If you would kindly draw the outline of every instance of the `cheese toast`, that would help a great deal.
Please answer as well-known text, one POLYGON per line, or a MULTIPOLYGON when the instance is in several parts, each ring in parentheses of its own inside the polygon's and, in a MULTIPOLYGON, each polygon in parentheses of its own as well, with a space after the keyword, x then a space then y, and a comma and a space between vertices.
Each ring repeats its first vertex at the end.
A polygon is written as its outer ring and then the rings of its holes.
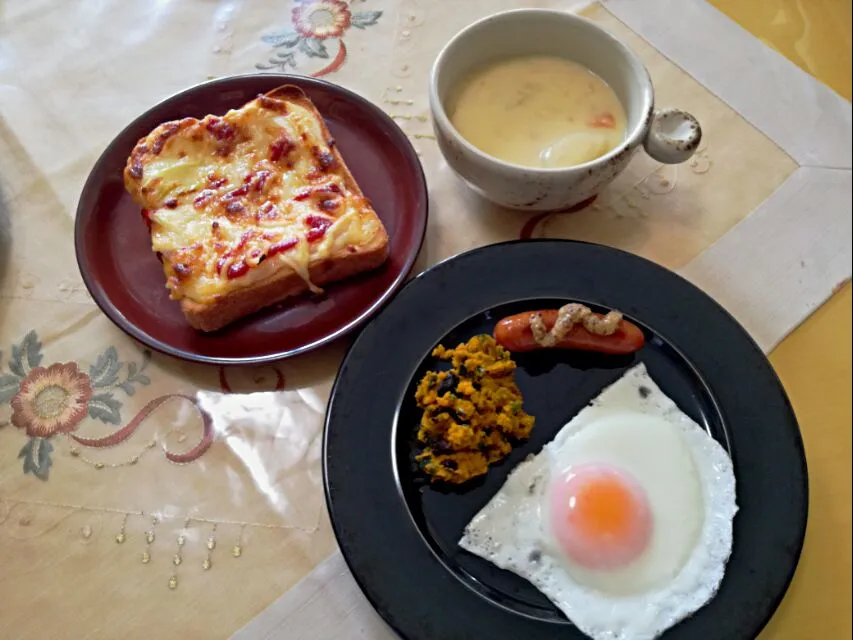
POLYGON ((209 115, 202 119, 188 118, 162 124, 137 143, 124 170, 125 187, 140 208, 151 233, 152 247, 162 262, 170 297, 178 302, 189 324, 200 331, 214 331, 261 309, 310 290, 380 266, 388 257, 389 239, 383 224, 351 175, 318 110, 300 88, 290 85, 277 88, 222 116, 209 115))

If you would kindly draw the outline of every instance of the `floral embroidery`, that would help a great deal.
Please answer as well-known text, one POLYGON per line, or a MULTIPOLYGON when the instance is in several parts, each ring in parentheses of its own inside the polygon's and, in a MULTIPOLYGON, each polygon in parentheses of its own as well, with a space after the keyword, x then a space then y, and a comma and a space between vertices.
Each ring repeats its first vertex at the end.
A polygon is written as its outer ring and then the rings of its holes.
POLYGON ((58 433, 72 433, 88 413, 88 404, 93 392, 89 376, 79 371, 76 363, 58 363, 46 368, 40 366, 32 369, 27 376, 20 384, 19 390, 11 402, 12 413, 11 424, 23 430, 32 438, 49 438, 58 433))
MULTIPOLYGON (((53 437, 62 433, 83 446, 98 448, 117 444, 129 437, 154 410, 173 397, 181 397, 195 404, 194 398, 177 394, 163 395, 151 401, 125 426, 103 437, 90 438, 79 435, 77 431, 86 418, 111 425, 121 425, 123 401, 116 396, 117 391, 132 397, 139 386, 150 385, 150 378, 144 373, 151 356, 149 351, 143 351, 141 362, 121 362, 115 347, 108 347, 84 373, 76 362, 55 363, 48 366, 40 366, 43 359, 42 345, 35 331, 30 331, 18 344, 12 345, 7 372, 0 352, 0 404, 9 403, 11 410, 11 424, 26 433, 29 439, 19 452, 18 458, 23 460, 23 472, 47 481, 52 463, 53 437)), ((174 462, 189 462, 199 457, 212 443, 212 434, 208 417, 202 414, 203 434, 198 444, 186 453, 175 453, 164 449, 165 457, 174 462)), ((102 468, 106 465, 98 463, 95 467, 102 468)))
POLYGON ((520 240, 527 240, 531 239, 536 228, 543 222, 548 220, 554 214, 548 213, 539 213, 533 215, 525 222, 520 231, 519 236, 520 240))
MULTIPOLYGON (((648 214, 648 207, 643 201, 649 201, 654 197, 668 195, 676 189, 679 176, 679 165, 668 165, 658 164, 654 169, 632 186, 623 190, 616 190, 612 187, 589 199, 584 201, 565 211, 532 215, 523 225, 519 233, 519 239, 543 238, 548 237, 547 227, 557 213, 570 213, 578 211, 589 206, 618 219, 625 218, 645 218, 648 214)), ((713 161, 708 155, 706 145, 696 150, 693 158, 687 165, 691 172, 697 175, 707 174, 713 165, 713 161)))
POLYGON ((279 50, 265 63, 255 65, 260 70, 275 70, 283 72, 297 67, 297 52, 309 58, 330 59, 327 43, 334 42, 337 46, 337 52, 328 64, 310 75, 320 77, 338 70, 346 60, 347 50, 342 38, 349 28, 365 29, 377 23, 383 11, 368 11, 352 12, 348 3, 343 0, 297 0, 291 12, 291 22, 293 29, 263 36, 262 40, 279 50))
POLYGON ((567 209, 556 212, 548 212, 535 214, 528 219, 522 227, 519 234, 519 238, 523 240, 530 240, 537 228, 541 226, 542 235, 538 237, 545 237, 544 232, 544 227, 558 214, 565 214, 574 213, 585 209, 594 203, 598 199, 598 194, 593 196, 567 209))
POLYGON ((351 26, 352 16, 346 3, 341 0, 319 0, 315 2, 298 3, 292 10, 291 19, 293 25, 298 33, 307 38, 327 39, 343 35, 344 31, 351 26))

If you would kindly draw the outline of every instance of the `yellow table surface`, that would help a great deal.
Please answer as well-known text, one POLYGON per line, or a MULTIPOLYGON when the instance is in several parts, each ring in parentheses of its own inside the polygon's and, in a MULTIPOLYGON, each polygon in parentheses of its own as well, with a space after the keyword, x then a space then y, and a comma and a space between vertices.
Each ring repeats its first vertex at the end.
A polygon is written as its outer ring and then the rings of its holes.
MULTIPOLYGON (((851 579, 853 565, 851 554, 851 288, 849 283, 776 349, 770 358, 790 397, 798 417, 805 444, 810 480, 810 509, 808 529, 801 561, 791 588, 777 613, 762 635, 761 640, 839 639, 851 637, 851 579)), ((851 0, 709 0, 713 5, 847 99, 851 100, 851 0)))

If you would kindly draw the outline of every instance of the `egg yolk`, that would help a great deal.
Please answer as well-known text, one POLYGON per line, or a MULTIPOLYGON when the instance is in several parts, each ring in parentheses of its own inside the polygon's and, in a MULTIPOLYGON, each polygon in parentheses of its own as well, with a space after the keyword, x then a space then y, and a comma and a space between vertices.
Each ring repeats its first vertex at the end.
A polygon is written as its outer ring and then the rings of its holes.
POLYGON ((652 528, 652 518, 646 495, 639 483, 626 473, 613 467, 600 465, 583 465, 569 470, 551 486, 551 525, 557 542, 570 559, 579 565, 589 569, 603 570, 619 568, 630 563, 643 553, 650 540, 652 528))

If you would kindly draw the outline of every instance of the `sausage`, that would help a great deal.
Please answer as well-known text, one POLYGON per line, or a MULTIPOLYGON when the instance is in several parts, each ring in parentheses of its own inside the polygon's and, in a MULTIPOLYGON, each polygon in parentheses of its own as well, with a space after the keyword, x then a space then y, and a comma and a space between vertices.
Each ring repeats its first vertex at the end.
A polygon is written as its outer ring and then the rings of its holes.
MULTIPOLYGON (((623 319, 615 333, 605 336, 594 334, 585 329, 582 324, 575 324, 553 348, 593 351, 610 354, 626 354, 635 352, 644 346, 645 338, 643 333, 635 324, 623 319)), ((557 320, 558 309, 536 311, 529 311, 504 318, 497 323, 494 332, 494 337, 498 344, 512 352, 526 352, 546 348, 537 343, 530 325, 531 314, 539 313, 546 327, 550 331, 557 320)), ((602 319, 602 314, 593 314, 602 319)))

